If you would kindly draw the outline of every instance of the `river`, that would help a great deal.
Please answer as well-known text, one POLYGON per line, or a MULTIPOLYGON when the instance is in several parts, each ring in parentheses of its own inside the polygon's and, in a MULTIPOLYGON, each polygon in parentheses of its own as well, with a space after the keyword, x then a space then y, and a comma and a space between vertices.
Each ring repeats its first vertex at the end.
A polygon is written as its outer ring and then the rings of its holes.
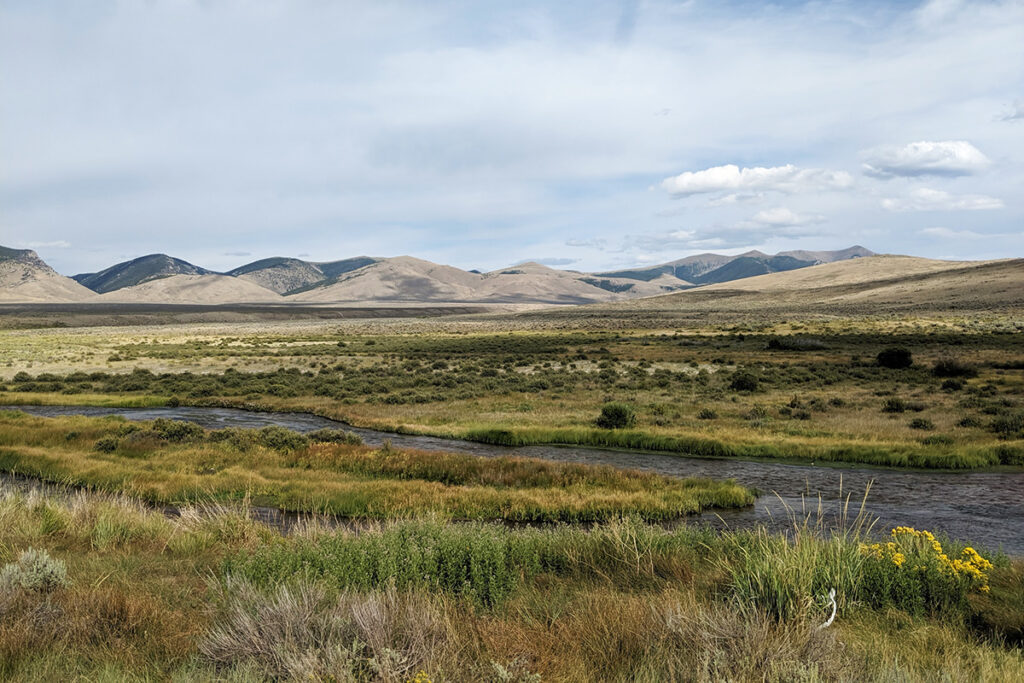
POLYGON ((851 516, 856 514, 867 485, 872 485, 864 511, 877 519, 876 531, 901 525, 927 529, 1014 555, 1024 555, 1024 472, 938 472, 860 467, 836 467, 749 460, 702 458, 675 455, 576 447, 537 446, 507 447, 434 437, 407 435, 363 429, 311 414, 255 412, 234 409, 190 407, 124 408, 71 406, 18 406, 10 408, 41 416, 80 415, 93 416, 120 415, 132 420, 164 418, 190 421, 212 430, 228 427, 257 428, 274 424, 304 433, 323 428, 341 428, 359 434, 368 445, 381 445, 386 439, 399 448, 466 453, 479 456, 518 456, 646 470, 677 477, 732 478, 761 492, 754 506, 744 509, 709 512, 693 519, 720 528, 741 528, 763 524, 774 530, 791 526, 790 510, 817 510, 820 498, 827 523, 834 524, 844 501, 849 496, 851 516))

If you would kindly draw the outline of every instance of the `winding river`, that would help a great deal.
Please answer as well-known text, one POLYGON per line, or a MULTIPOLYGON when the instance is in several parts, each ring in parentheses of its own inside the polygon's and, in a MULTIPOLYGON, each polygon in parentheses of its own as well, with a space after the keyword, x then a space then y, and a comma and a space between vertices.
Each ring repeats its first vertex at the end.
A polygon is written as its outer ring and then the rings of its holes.
POLYGON ((773 529, 791 526, 789 510, 815 512, 820 497, 826 520, 833 522, 848 495, 850 515, 856 514, 867 485, 872 484, 865 510, 878 519, 876 530, 901 525, 925 528, 1015 555, 1024 555, 1024 472, 935 472, 856 467, 832 467, 732 459, 717 459, 575 447, 536 446, 506 447, 442 438, 399 434, 363 429, 309 414, 253 412, 234 409, 189 407, 123 408, 72 406, 11 406, 17 410, 41 416, 80 415, 93 416, 120 415, 132 420, 164 418, 189 421, 211 429, 230 427, 257 428, 273 424, 304 433, 325 427, 342 428, 360 435, 368 445, 379 445, 388 439, 395 447, 463 453, 487 457, 517 455, 556 461, 606 465, 646 470, 677 477, 697 476, 734 479, 763 493, 752 508, 705 513, 695 520, 720 528, 737 528, 763 524, 773 529))

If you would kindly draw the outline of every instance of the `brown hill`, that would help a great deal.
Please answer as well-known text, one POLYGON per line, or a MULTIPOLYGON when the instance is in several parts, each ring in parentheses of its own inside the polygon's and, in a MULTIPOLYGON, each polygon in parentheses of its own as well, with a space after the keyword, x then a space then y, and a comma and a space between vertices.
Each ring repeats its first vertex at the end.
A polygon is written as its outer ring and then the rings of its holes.
POLYGON ((102 302, 201 304, 250 303, 279 303, 284 300, 280 295, 256 284, 242 279, 223 275, 183 275, 166 277, 119 289, 99 296, 96 300, 102 302))
POLYGON ((95 293, 71 279, 58 274, 31 250, 18 250, 0 247, 0 302, 9 303, 63 303, 89 301, 97 298, 95 293))
POLYGON ((904 256, 873 256, 755 277, 643 300, 632 304, 648 309, 723 311, 753 311, 784 308, 789 310, 846 311, 854 309, 867 313, 891 310, 1018 310, 1024 307, 1024 259, 967 262, 934 260, 904 256))

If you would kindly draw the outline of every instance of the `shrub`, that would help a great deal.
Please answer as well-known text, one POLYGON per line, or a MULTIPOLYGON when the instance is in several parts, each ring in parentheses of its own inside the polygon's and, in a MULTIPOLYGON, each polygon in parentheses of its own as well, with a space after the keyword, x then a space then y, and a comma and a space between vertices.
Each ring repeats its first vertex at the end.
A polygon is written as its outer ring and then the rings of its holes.
POLYGON ((636 425, 636 413, 634 408, 627 404, 620 402, 611 402, 606 404, 601 408, 601 413, 596 421, 597 426, 606 429, 628 428, 636 425))
POLYGON ((718 418, 718 414, 713 409, 707 408, 702 408, 697 414, 697 419, 708 420, 713 420, 718 418))
POLYGON ((314 442, 327 443, 334 443, 350 445, 363 445, 363 439, 357 434, 337 429, 323 428, 312 432, 307 435, 309 439, 314 442))
POLYGON ((256 431, 256 439, 259 444, 267 448, 286 453, 306 448, 309 444, 309 439, 305 436, 294 431, 278 426, 266 426, 256 431))
POLYGON ((928 431, 932 430, 936 427, 932 421, 925 418, 915 418, 909 422, 908 426, 912 429, 928 431))
POLYGON ((776 337, 769 340, 767 346, 767 350, 799 351, 822 350, 827 348, 826 344, 817 339, 796 337, 776 337))
POLYGON ((957 424, 961 427, 966 428, 978 428, 982 426, 982 422, 976 417, 972 416, 966 416, 960 420, 957 424))
POLYGON ((955 378, 950 378, 943 381, 941 388, 943 391, 952 392, 958 391, 962 389, 965 383, 961 379, 955 378))
POLYGON ((882 408, 882 413, 904 413, 907 407, 906 404, 902 399, 896 397, 887 399, 882 408))
POLYGON ((902 369, 910 367, 913 362, 911 352, 905 348, 891 347, 882 351, 877 355, 876 359, 879 366, 891 369, 902 369))
POLYGON ((119 444, 119 439, 115 436, 110 435, 99 438, 94 444, 93 449, 98 452, 107 453, 115 452, 119 444))
POLYGON ((803 409, 799 409, 792 412, 792 419, 801 420, 810 420, 812 417, 811 413, 807 410, 803 409))
POLYGON ((737 372, 732 378, 730 385, 731 390, 740 391, 752 392, 758 389, 759 382, 757 377, 750 373, 746 372, 737 372))
POLYGON ((959 557, 952 559, 947 555, 939 541, 929 532, 906 527, 892 529, 890 542, 861 546, 865 558, 863 574, 860 586, 861 599, 874 608, 895 607, 917 615, 928 614, 938 616, 965 612, 968 606, 967 597, 970 592, 988 593, 988 572, 993 565, 970 547, 964 548, 959 557))
POLYGON ((29 548, 21 553, 17 562, 8 564, 0 570, 0 591, 24 590, 39 593, 50 593, 69 585, 65 563, 61 560, 53 558, 44 550, 29 548))
POLYGON ((1008 416, 1000 417, 992 421, 989 426, 989 430, 1003 438, 1012 438, 1024 436, 1024 414, 1017 414, 1008 416))
POLYGON ((200 426, 190 422, 160 418, 153 422, 152 428, 159 438, 172 443, 193 442, 202 440, 205 436, 205 430, 200 426))
POLYGON ((935 363, 932 369, 932 374, 937 377, 952 378, 968 378, 977 377, 978 371, 976 368, 957 359, 941 359, 935 363))

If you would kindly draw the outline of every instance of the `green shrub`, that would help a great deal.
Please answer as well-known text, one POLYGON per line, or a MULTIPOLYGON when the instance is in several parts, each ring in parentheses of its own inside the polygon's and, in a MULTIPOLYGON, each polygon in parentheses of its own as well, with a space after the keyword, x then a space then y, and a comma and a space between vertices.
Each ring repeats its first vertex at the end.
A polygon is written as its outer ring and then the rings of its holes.
POLYGON ((159 418, 152 423, 152 430, 163 440, 174 443, 194 442, 203 440, 206 434, 205 430, 200 426, 190 422, 177 420, 171 420, 163 418, 159 418))
POLYGON ((256 431, 255 437, 259 445, 281 452, 287 453, 309 447, 309 439, 305 436, 294 431, 278 426, 266 426, 256 431))
POLYGON ((620 402, 611 402, 606 404, 601 408, 601 413, 596 421, 597 426, 606 429, 630 428, 636 425, 636 413, 634 408, 628 404, 620 402))
POLYGON ((119 439, 115 436, 109 435, 99 438, 94 444, 93 449, 98 452, 109 453, 116 451, 119 444, 119 439))
POLYGON ((29 548, 21 553, 17 561, 6 565, 0 571, 0 592, 9 592, 15 590, 24 590, 39 593, 50 593, 70 585, 65 564, 62 560, 52 558, 46 551, 29 548))
POLYGON ((935 363, 932 369, 932 374, 937 377, 952 378, 970 378, 978 376, 978 370, 973 366, 956 359, 941 359, 935 363))
POLYGON ((949 392, 953 392, 961 390, 965 384, 960 378, 950 378, 943 381, 941 385, 941 390, 949 392))
POLYGON ((891 347, 882 351, 877 355, 876 360, 879 366, 891 369, 904 369, 910 367, 913 362, 911 352, 905 348, 891 347))
POLYGON ((757 377, 750 373, 741 371, 734 374, 730 383, 730 389, 737 391, 753 392, 757 390, 759 385, 759 381, 757 377))
POLYGON ((1019 438, 1024 437, 1024 414, 1016 414, 1007 416, 1000 417, 992 421, 989 426, 989 430, 1003 438, 1019 438))
POLYGON ((907 409, 907 405, 902 399, 893 397, 886 400, 882 408, 882 413, 903 413, 907 409))
POLYGON ((915 418, 908 423, 908 426, 912 429, 929 431, 934 429, 935 427, 934 423, 930 420, 925 418, 915 418))
POLYGON ((717 412, 710 408, 702 408, 697 414, 697 418, 703 420, 713 420, 718 418, 717 412))
POLYGON ((357 434, 338 429, 323 428, 306 434, 310 441, 324 443, 334 443, 352 445, 363 445, 363 439, 357 434))

